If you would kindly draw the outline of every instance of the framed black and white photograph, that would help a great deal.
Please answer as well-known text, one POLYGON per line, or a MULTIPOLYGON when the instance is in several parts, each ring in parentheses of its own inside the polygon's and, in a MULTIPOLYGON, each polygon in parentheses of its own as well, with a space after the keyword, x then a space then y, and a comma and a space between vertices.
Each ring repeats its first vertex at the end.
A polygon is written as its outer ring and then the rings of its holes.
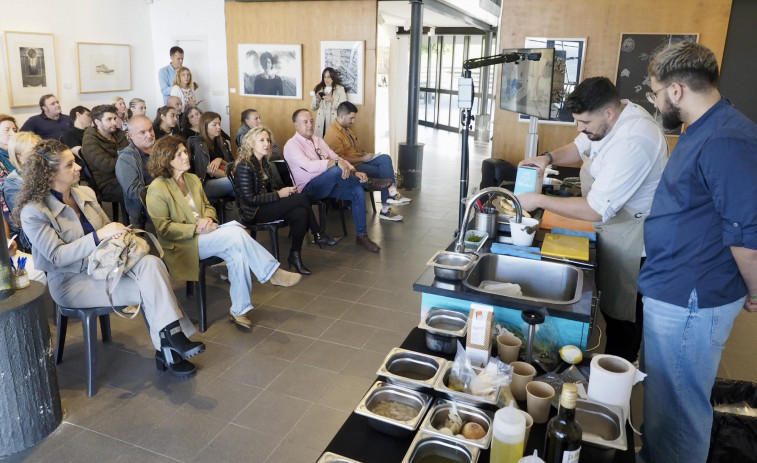
POLYGON ((124 91, 132 90, 131 73, 131 46, 126 44, 85 43, 77 42, 77 53, 79 88, 79 93, 90 93, 124 91))
POLYGON ((38 106, 40 96, 46 94, 59 94, 58 87, 54 40, 53 34, 17 32, 5 32, 5 36, 10 105, 12 107, 38 106))
POLYGON ((364 41, 321 41, 321 64, 320 73, 327 67, 331 67, 338 72, 347 95, 347 99, 354 104, 363 104, 364 96, 364 41))
POLYGON ((238 44, 239 79, 239 93, 244 96, 251 96, 269 98, 279 98, 302 99, 302 53, 300 44, 293 45, 285 44, 238 44))

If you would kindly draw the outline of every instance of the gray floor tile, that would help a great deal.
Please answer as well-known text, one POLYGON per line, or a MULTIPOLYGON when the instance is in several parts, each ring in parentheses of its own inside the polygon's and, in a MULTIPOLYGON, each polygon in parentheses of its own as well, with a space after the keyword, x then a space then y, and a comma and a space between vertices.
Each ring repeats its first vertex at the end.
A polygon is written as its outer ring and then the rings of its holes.
POLYGON ((318 398, 316 403, 328 407, 349 412, 352 412, 370 387, 374 382, 376 377, 370 378, 353 376, 349 374, 341 374, 336 378, 322 395, 318 398))
POLYGON ((338 280, 341 282, 353 284, 361 286, 369 287, 373 285, 378 278, 378 274, 371 272, 360 270, 353 270, 346 273, 338 280))
POLYGON ((275 330, 290 317, 293 315, 294 311, 292 310, 279 307, 267 304, 264 304, 257 307, 247 314, 247 317, 252 321, 254 326, 261 326, 275 330))
POLYGON ((337 373, 305 365, 295 363, 288 366, 274 381, 271 385, 270 388, 282 394, 313 402, 322 394, 338 375, 337 373))
MULTIPOLYGON (((40 443, 28 449, 7 456, 0 459, 3 463, 38 462, 47 460, 58 454, 59 449, 84 430, 82 427, 64 422, 40 443)), ((5 453, 6 449, 1 453, 5 453)))
POLYGON ((351 301, 346 301, 321 295, 316 298, 301 309, 299 310, 306 312, 333 318, 338 318, 354 303, 351 301))
POLYGON ((206 349, 203 354, 194 357, 190 360, 197 367, 197 376, 211 379, 216 378, 247 353, 250 349, 240 349, 221 344, 213 341, 205 341, 206 349))
POLYGON ((162 421, 165 417, 173 415, 179 407, 140 394, 119 400, 115 407, 104 412, 101 417, 92 424, 89 428, 105 435, 133 444, 137 444, 150 434, 155 423, 162 421))
POLYGON ((316 450, 322 450, 328 444, 349 415, 347 412, 326 407, 316 404, 308 410, 299 422, 292 429, 286 437, 286 441, 309 448, 316 450))
POLYGON ((178 460, 138 447, 130 447, 124 451, 124 453, 120 455, 115 459, 115 463, 132 463, 136 462, 143 463, 174 463, 178 460))
POLYGON ((271 439, 271 435, 230 424, 192 461, 196 463, 221 463, 264 463, 276 447, 276 441, 271 439))
POLYGON ((344 371, 352 375, 358 376, 370 379, 375 379, 377 370, 379 369, 388 352, 386 353, 381 353, 364 350, 360 350, 351 359, 344 371))
POLYGON ((279 307, 297 310, 299 310, 308 303, 313 300, 314 296, 312 293, 305 293, 292 288, 281 292, 270 299, 267 304, 279 307))
POLYGON ((295 363, 307 365, 336 372, 342 371, 357 351, 357 349, 343 345, 320 340, 317 340, 295 360, 295 363))
POLYGON ((375 328, 388 329, 400 332, 408 332, 413 327, 418 325, 418 315, 405 313, 362 304, 353 304, 341 318, 347 321, 366 324, 375 328))
POLYGON ((86 398, 84 379, 81 383, 77 385, 76 389, 61 388, 61 399, 64 412, 64 421, 86 428, 90 428, 93 424, 119 405, 124 400, 135 395, 130 392, 113 388, 107 386, 99 388, 97 394, 91 398, 86 398))
POLYGON ((54 454, 43 460, 42 462, 69 463, 111 461, 116 457, 125 453, 134 447, 129 444, 101 434, 87 430, 86 429, 74 436, 61 447, 56 450, 54 454))
POLYGON ((250 352, 242 357, 220 376, 224 380, 235 381, 260 388, 266 388, 291 362, 261 354, 250 352))
POLYGON ((331 267, 314 266, 305 261, 303 256, 303 260, 305 264, 313 273, 311 276, 304 276, 300 283, 296 285, 295 289, 300 292, 316 295, 321 294, 330 286, 333 280, 324 276, 323 268, 327 269, 331 267))
POLYGON ((205 414, 221 420, 230 422, 234 418, 256 398, 263 389, 237 382, 229 381, 221 378, 217 378, 205 386, 199 389, 195 395, 189 399, 183 407, 197 413, 205 414))
POLYGON ((227 423, 223 421, 185 409, 179 409, 174 413, 165 417, 161 420, 155 422, 149 435, 140 442, 141 446, 151 451, 183 461, 189 461, 197 455, 220 433, 227 423))
POLYGON ((364 344, 363 349, 381 353, 388 354, 392 348, 400 346, 410 332, 410 330, 403 332, 394 331, 382 329, 376 329, 364 344))
POLYGON ((265 463, 282 463, 305 462, 315 462, 323 452, 303 447, 286 441, 281 443, 265 463))
MULTIPOLYGON (((214 342, 228 346, 236 350, 246 352, 252 349, 273 333, 273 329, 259 325, 254 322, 251 331, 233 324, 229 318, 216 322, 217 325, 222 325, 222 328, 214 338, 214 342)), ((254 309, 250 314, 254 313, 258 309, 254 309)))
POLYGON ((261 393, 232 421, 236 424, 274 436, 285 436, 289 431, 301 418, 313 403, 284 395, 274 390, 268 390, 261 393))
POLYGON ((321 337, 320 339, 349 346, 360 348, 373 333, 376 329, 367 325, 349 322, 342 320, 337 320, 321 337))
POLYGON ((313 339, 293 334, 276 331, 268 337, 255 348, 252 352, 291 361, 296 358, 313 343, 313 339))
POLYGON ((334 323, 335 319, 304 312, 296 312, 277 329, 280 331, 313 338, 318 338, 334 323))
POLYGON ((357 301, 368 289, 367 287, 355 285, 347 283, 335 282, 327 289, 326 294, 331 297, 348 301, 357 301))

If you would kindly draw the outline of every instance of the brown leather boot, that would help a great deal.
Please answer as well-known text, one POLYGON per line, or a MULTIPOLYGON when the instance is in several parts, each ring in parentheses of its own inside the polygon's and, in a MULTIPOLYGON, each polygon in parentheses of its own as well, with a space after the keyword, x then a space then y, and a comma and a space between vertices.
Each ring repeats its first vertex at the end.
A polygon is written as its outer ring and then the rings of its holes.
POLYGON ((391 179, 377 179, 371 178, 366 182, 362 184, 364 190, 369 191, 380 191, 387 190, 393 183, 391 179))
POLYGON ((288 287, 296 285, 300 281, 302 277, 300 274, 295 273, 286 271, 280 268, 278 268, 270 279, 269 281, 276 286, 288 287))
POLYGON ((371 252, 379 252, 380 248, 377 244, 370 239, 366 233, 362 235, 356 235, 356 242, 367 250, 371 252))

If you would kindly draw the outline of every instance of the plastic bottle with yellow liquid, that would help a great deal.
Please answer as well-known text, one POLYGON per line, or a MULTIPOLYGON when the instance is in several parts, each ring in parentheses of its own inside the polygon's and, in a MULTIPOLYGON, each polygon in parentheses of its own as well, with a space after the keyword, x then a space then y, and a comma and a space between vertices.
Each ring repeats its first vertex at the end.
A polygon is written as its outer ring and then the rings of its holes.
POLYGON ((526 422, 524 416, 513 405, 512 401, 509 406, 501 409, 496 412, 494 417, 493 436, 491 447, 490 463, 516 463, 523 457, 526 422))

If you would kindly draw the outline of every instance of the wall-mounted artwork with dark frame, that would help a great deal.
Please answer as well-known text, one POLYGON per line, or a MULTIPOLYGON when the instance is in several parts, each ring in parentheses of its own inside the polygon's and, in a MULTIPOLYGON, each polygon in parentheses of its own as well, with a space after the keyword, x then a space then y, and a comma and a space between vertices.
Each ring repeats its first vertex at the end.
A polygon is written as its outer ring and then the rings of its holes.
POLYGON ((40 96, 47 94, 59 94, 58 86, 54 40, 54 34, 5 31, 7 66, 7 71, 9 86, 10 107, 25 107, 38 106, 40 96))
POLYGON ((239 82, 240 95, 256 97, 302 99, 302 46, 298 44, 238 44, 239 82))

